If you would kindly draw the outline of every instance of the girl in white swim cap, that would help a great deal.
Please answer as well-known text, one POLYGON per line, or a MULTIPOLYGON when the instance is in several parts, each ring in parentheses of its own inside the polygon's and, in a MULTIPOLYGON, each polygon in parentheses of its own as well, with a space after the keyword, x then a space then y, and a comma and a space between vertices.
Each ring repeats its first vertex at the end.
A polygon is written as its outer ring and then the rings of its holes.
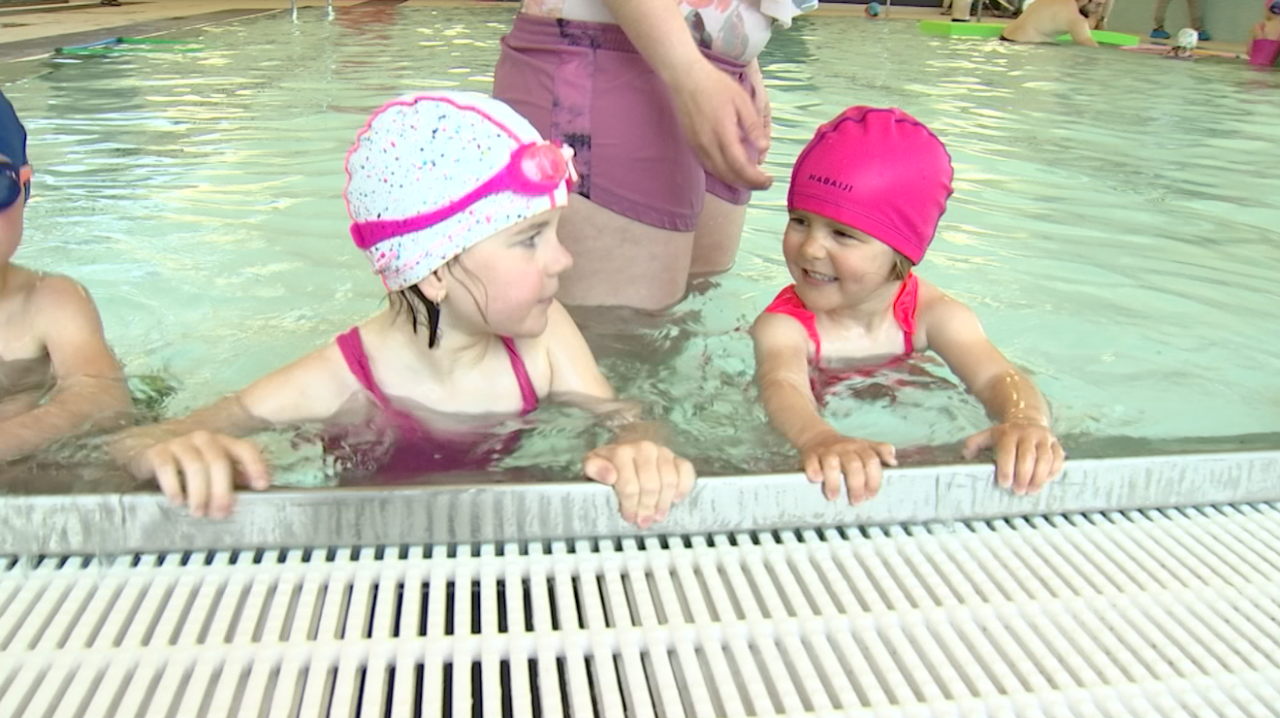
POLYGON ((506 417, 529 414, 552 395, 621 420, 626 438, 590 451, 582 461, 585 475, 615 488, 623 517, 643 527, 665 518, 671 504, 687 496, 695 477, 692 465, 655 441, 633 405, 617 401, 575 323, 555 298, 559 275, 573 263, 555 231, 575 175, 570 151, 545 141, 524 118, 500 101, 472 93, 442 92, 401 97, 372 114, 347 156, 346 196, 354 244, 367 256, 391 297, 389 307, 315 352, 263 378, 242 391, 187 418, 130 432, 115 447, 138 477, 155 478, 174 503, 186 503, 194 514, 226 515, 232 506, 235 478, 257 490, 268 486, 267 469, 257 445, 237 438, 270 427, 318 421, 365 425, 373 418, 392 435, 392 444, 370 468, 394 481, 417 479, 433 473, 482 470, 512 447, 481 431, 506 417))

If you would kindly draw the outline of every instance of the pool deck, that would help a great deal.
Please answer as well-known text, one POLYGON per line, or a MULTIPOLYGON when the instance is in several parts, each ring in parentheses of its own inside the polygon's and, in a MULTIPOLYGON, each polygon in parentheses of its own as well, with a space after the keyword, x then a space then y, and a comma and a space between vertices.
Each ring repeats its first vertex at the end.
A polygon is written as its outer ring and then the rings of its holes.
MULTIPOLYGON (((38 57, 48 54, 58 47, 87 43, 115 36, 144 36, 184 29, 261 13, 288 11, 288 3, 281 0, 126 0, 118 7, 103 6, 95 2, 74 2, 37 6, 0 8, 0 62, 38 57)), ((337 0, 334 4, 338 9, 365 4, 390 4, 414 7, 452 7, 474 4, 465 0, 337 0)), ((937 9, 903 7, 892 9, 891 21, 916 21, 920 19, 941 17, 937 9)), ((820 17, 861 15, 865 6, 852 4, 826 4, 813 14, 820 17)), ((1241 51, 1241 47, 1228 43, 1202 43, 1207 50, 1241 51)), ((299 0, 298 7, 323 7, 323 0, 299 0)), ((516 5, 512 0, 490 0, 486 4, 516 5)))
MULTIPOLYGON (((124 0, 120 7, 102 6, 95 1, 89 2, 74 1, 69 3, 0 9, 0 47, 21 45, 32 50, 26 57, 46 53, 57 47, 75 43, 65 38, 91 33, 104 37, 123 34, 139 35, 217 22, 233 17, 268 12, 288 11, 289 3, 281 0, 166 0, 144 1, 124 0)), ((454 7, 470 5, 479 0, 336 0, 333 5, 339 9, 365 4, 389 4, 413 7, 454 7)), ((849 15, 863 12, 860 5, 833 5, 822 9, 818 15, 849 15)), ((937 10, 907 8, 893 11, 896 18, 936 16, 937 10)), ((299 0, 298 7, 324 7, 324 0, 299 0)), ((515 2, 507 0, 490 0, 484 4, 514 6, 515 2)), ((11 51, 1 50, 0 60, 17 59, 11 51)))

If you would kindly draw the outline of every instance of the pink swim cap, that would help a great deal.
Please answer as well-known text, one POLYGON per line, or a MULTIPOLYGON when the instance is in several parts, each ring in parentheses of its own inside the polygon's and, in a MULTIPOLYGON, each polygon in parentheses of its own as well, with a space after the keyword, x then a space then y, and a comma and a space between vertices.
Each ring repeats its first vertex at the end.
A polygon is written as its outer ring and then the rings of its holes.
POLYGON ((942 142, 928 128, 900 109, 858 106, 847 109, 831 122, 821 125, 794 165, 788 196, 788 208, 810 212, 861 231, 892 247, 917 265, 922 260, 953 191, 951 159, 942 142))

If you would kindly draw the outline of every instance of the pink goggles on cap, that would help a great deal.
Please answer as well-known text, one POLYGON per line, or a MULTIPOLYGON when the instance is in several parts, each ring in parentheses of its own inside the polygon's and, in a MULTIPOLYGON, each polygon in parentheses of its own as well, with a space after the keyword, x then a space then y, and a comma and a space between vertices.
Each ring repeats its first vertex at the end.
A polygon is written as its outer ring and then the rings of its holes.
POLYGON ((578 176, 572 160, 574 153, 572 148, 546 141, 520 145, 512 152, 510 160, 504 168, 464 196, 438 209, 401 219, 356 221, 351 224, 350 231, 356 247, 366 250, 385 240, 430 228, 462 212, 483 198, 502 192, 511 192, 526 196, 539 196, 553 193, 566 181, 571 189, 578 176))

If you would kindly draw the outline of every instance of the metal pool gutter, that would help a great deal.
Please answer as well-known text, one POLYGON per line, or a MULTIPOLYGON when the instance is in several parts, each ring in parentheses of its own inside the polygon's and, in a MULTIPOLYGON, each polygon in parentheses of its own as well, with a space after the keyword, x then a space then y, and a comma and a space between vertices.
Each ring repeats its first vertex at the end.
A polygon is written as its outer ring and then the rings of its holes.
POLYGON ((698 534, 847 525, 874 525, 973 520, 1097 511, 1280 501, 1280 450, 1071 461, 1062 477, 1038 495, 1021 497, 994 488, 990 465, 940 466, 889 470, 878 498, 856 507, 824 500, 819 490, 798 474, 701 478, 693 494, 659 526, 644 533, 620 520, 611 489, 585 481, 534 483, 466 483, 410 487, 283 490, 241 495, 233 517, 220 521, 192 518, 154 493, 0 496, 0 555, 114 554, 158 551, 498 542, 667 534, 698 534))

